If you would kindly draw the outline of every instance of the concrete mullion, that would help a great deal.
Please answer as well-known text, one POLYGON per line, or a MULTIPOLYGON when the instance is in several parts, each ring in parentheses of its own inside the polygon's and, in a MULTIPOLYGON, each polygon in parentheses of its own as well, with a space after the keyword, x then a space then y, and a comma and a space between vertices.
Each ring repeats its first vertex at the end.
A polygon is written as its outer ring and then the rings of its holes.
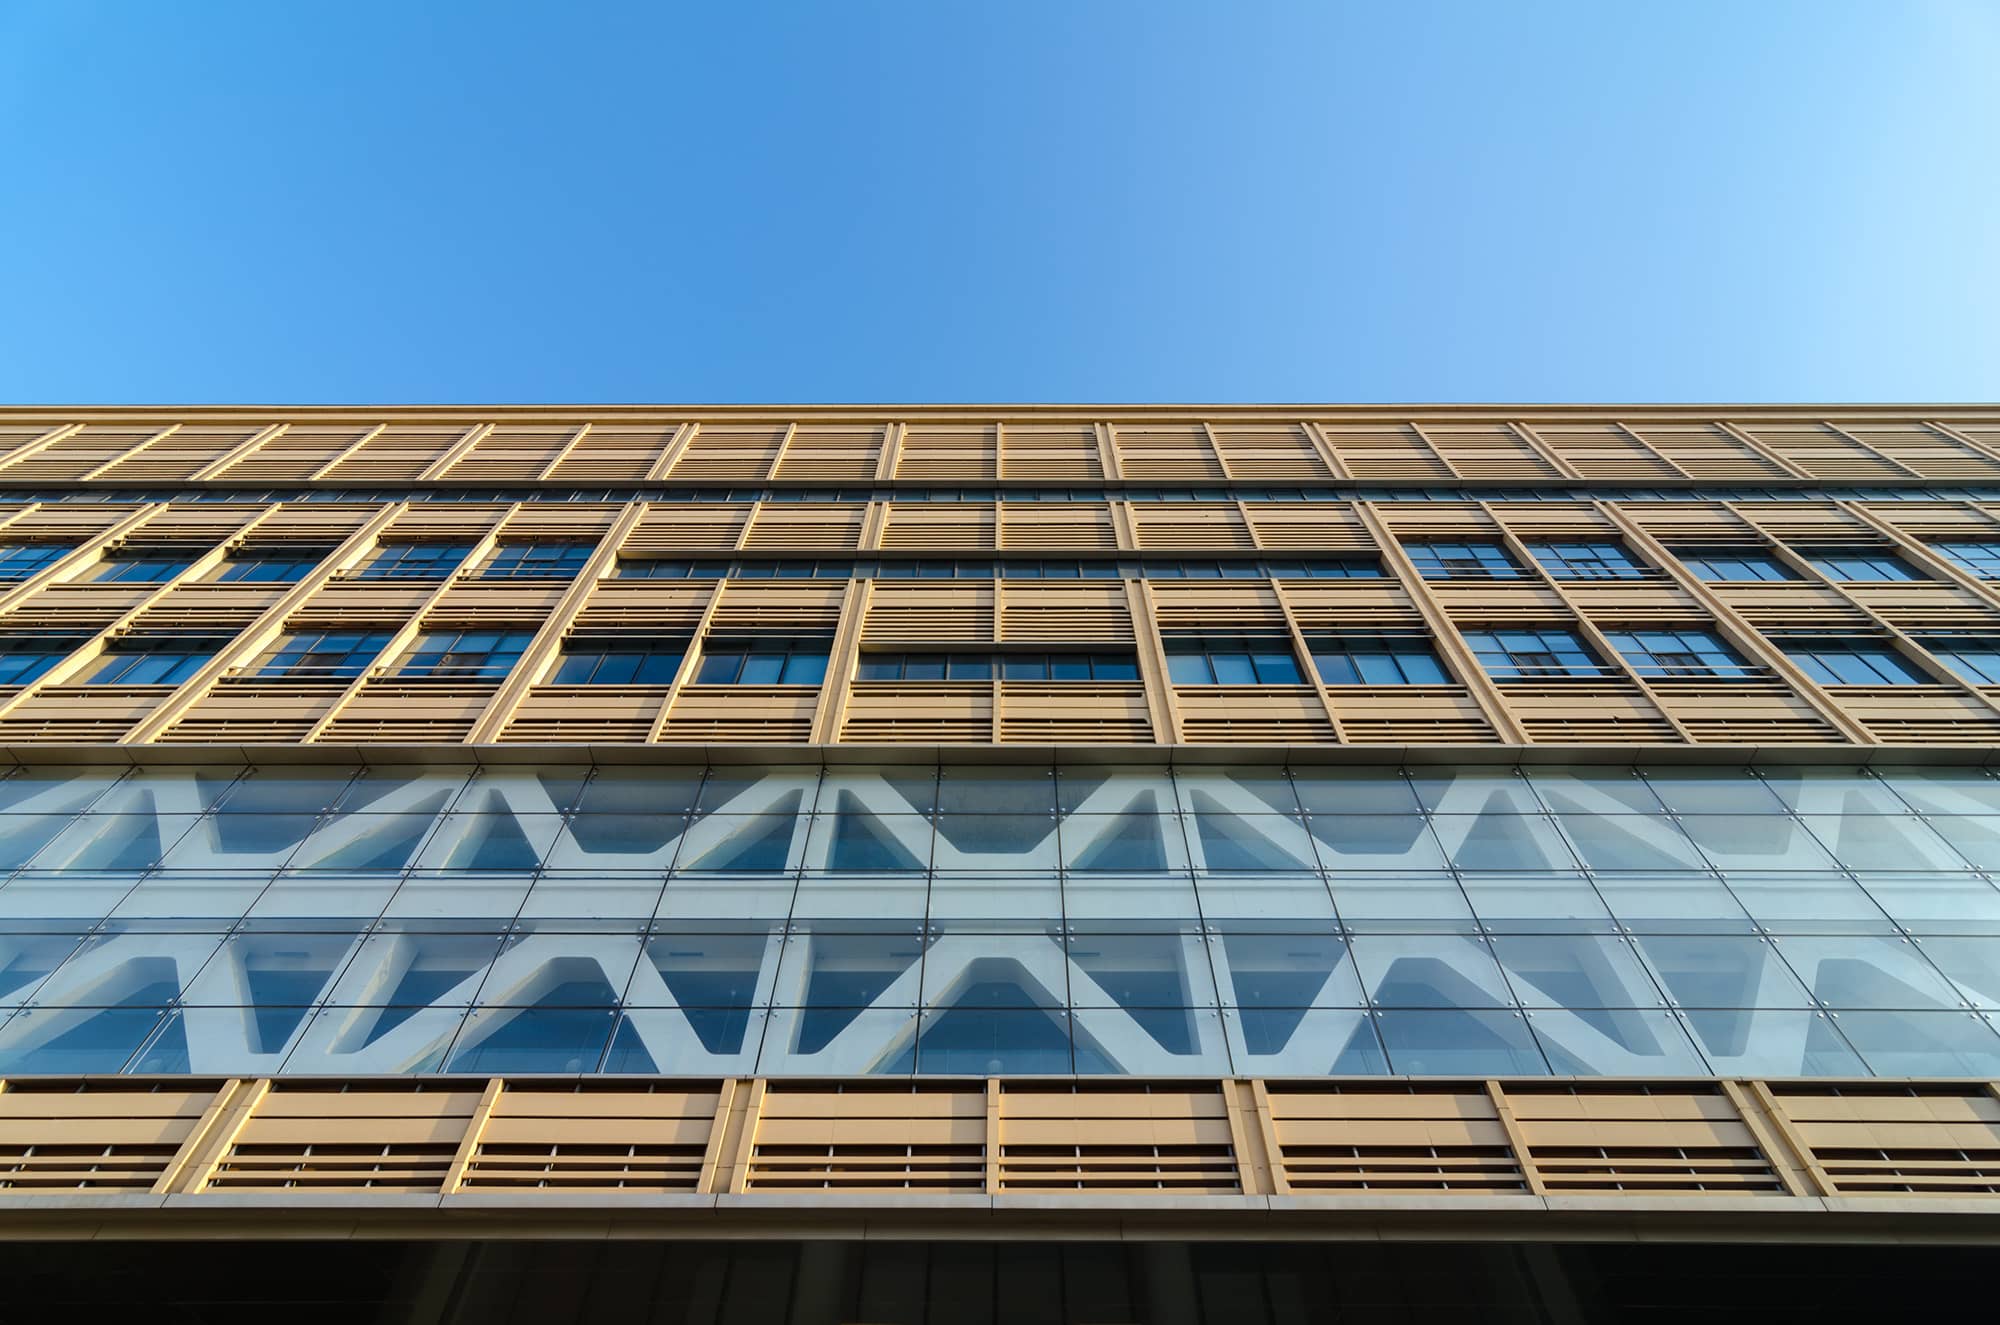
POLYGON ((1353 479, 1352 475, 1340 457, 1338 450, 1318 423, 1305 421, 1298 425, 1332 475, 1340 479, 1353 479))
POLYGON ((1182 741, 1180 710, 1158 624, 1151 585, 1142 579, 1125 580, 1128 608, 1133 621, 1137 661, 1146 694, 1149 720, 1153 727, 1155 744, 1177 745, 1182 741))
POLYGON ((1326 683, 1318 671, 1311 648, 1290 605, 1284 585, 1275 579, 1270 584, 1286 625, 1292 645, 1301 662, 1302 668, 1319 699, 1338 743, 1348 743, 1347 735, 1326 683))
POLYGON ((840 616, 810 728, 810 742, 817 744, 830 744, 837 741, 848 705, 866 610, 873 581, 850 578, 845 591, 840 616))

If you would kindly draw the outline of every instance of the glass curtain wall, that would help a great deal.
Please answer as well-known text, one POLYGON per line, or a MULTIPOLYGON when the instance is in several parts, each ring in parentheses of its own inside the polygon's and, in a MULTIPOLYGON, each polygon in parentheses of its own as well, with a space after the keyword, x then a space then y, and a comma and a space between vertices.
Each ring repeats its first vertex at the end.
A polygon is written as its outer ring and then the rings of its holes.
POLYGON ((17 769, 0 783, 0 1073, 136 1073, 1221 1074, 2000 1076, 2000 781, 1978 769, 1514 768, 894 766, 869 767, 17 769))

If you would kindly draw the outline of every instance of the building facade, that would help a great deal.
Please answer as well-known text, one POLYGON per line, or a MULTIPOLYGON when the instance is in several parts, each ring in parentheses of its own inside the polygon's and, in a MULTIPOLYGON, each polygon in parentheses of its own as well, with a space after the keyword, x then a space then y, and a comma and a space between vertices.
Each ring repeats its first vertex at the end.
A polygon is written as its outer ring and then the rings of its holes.
MULTIPOLYGON (((1415 1297, 1358 1300, 1288 1247, 1317 1239, 1450 1237, 1512 1249, 1465 1272, 1536 1320, 1611 1302, 1610 1249, 1549 1260, 1556 1238, 1989 1239, 2000 1189, 2000 616, 2000 408, 839 408, 9 410, 0 426, 0 1222, 14 1238, 374 1235, 388 1241, 648 1235, 682 1248, 650 1269, 660 1320, 1309 1320, 1347 1302, 1421 1318, 1415 1297), (938 1267, 945 1234, 987 1258, 938 1267), (996 1284, 1055 1283, 1003 1309, 996 1284), (918 1259, 847 1247, 862 1229, 918 1259)), ((405 1295, 460 1314, 524 1261, 430 1250, 405 1295)))

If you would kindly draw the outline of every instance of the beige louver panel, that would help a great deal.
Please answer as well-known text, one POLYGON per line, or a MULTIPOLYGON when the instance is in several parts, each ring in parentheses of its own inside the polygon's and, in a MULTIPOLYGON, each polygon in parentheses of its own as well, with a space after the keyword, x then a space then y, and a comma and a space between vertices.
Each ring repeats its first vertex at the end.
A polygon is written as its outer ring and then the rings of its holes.
POLYGON ((720 589, 715 583, 641 579, 613 580, 595 583, 571 628, 574 633, 610 632, 628 630, 690 635, 699 623, 710 597, 720 589))
POLYGON ((1268 586, 1249 582, 1223 584, 1166 582, 1147 585, 1153 598, 1155 618, 1161 633, 1212 631, 1217 633, 1283 631, 1287 623, 1275 591, 1268 586))
POLYGON ((867 482, 875 477, 884 435, 883 427, 847 428, 800 426, 779 462, 773 477, 779 480, 829 483, 867 482))
POLYGON ((350 448, 375 429, 370 424, 348 424, 330 425, 292 424, 209 477, 234 484, 302 482, 328 466, 329 459, 350 448))
POLYGON ((747 504, 717 504, 684 505, 658 504, 650 506, 619 548, 620 555, 635 558, 685 551, 729 551, 737 546, 752 510, 747 504))
POLYGON ((1753 482, 1760 479, 1786 476, 1785 469, 1717 424, 1668 424, 1647 422, 1630 425, 1632 432, 1691 478, 1732 482, 1753 482))
POLYGON ((912 551, 985 551, 994 549, 996 509, 991 503, 955 503, 933 504, 898 502, 890 506, 880 546, 885 550, 912 551))
POLYGON ((1252 503, 1245 506, 1256 545, 1262 548, 1300 551, 1373 552, 1376 545, 1350 505, 1329 503, 1301 506, 1252 503))
POLYGON ((674 480, 757 481, 768 477, 785 441, 787 430, 783 425, 711 425, 703 424, 671 468, 668 476, 674 480))
POLYGON ((715 635, 733 631, 795 633, 823 631, 830 633, 838 623, 845 590, 840 586, 817 585, 799 586, 754 582, 730 581, 724 589, 710 629, 715 635))
POLYGON ((1423 428, 1438 453, 1460 477, 1472 479, 1517 479, 1555 477, 1560 473, 1524 436, 1503 424, 1478 426, 1433 424, 1423 428))
POLYGON ((758 507, 742 544, 745 549, 781 553, 852 550, 857 547, 867 508, 859 503, 837 504, 777 503, 765 502, 758 507))
POLYGON ((171 419, 156 422, 125 424, 90 424, 50 444, 0 462, 0 478, 10 482, 74 480, 103 468, 173 425, 171 419))
POLYGON ((1139 548, 1145 550, 1247 549, 1256 546, 1239 508, 1234 503, 1163 503, 1159 504, 1134 504, 1131 509, 1139 548))
POLYGON ((1683 472, 1638 439, 1634 434, 1616 424, 1563 424, 1535 424, 1533 431, 1541 443, 1581 477, 1590 479, 1633 480, 1682 477, 1683 472))
POLYGON ((317 477, 329 482, 354 483, 405 481, 417 478, 444 457, 472 430, 472 424, 427 426, 394 423, 343 457, 317 477))
POLYGON ((1746 434, 1810 476, 1833 481, 1862 482, 1882 478, 1909 477, 1909 472, 1835 429, 1825 425, 1777 425, 1751 424, 1738 426, 1746 434))
POLYGON ((1952 481, 1987 482, 2000 475, 2000 462, 1951 436, 1932 428, 1917 424, 1855 424, 1842 426, 1841 431, 1895 463, 1925 478, 1952 481))
POLYGON ((183 480, 222 459, 265 429, 259 426, 232 425, 228 426, 186 425, 135 450, 92 475, 100 481, 145 484, 183 480))
POLYGON ((1400 480, 1456 477, 1450 467, 1441 461, 1433 447, 1411 425, 1361 425, 1323 424, 1321 428, 1346 471, 1357 480, 1400 480))
POLYGON ((934 482, 965 482, 990 480, 1000 476, 994 426, 988 425, 953 427, 938 425, 911 425, 903 439, 894 474, 897 479, 934 482))
POLYGON ((720 1098, 718 1087, 669 1082, 615 1083, 579 1082, 521 1082, 499 1095, 464 1169, 461 1190, 555 1192, 569 1190, 687 1193, 696 1191, 720 1098))
POLYGON ((1104 479, 1104 475, 1096 429, 1088 425, 1006 425, 1001 428, 999 478, 1053 482, 1083 482, 1104 479))
POLYGON ((999 509, 999 547, 1006 551, 1063 551, 1108 550, 1117 548, 1117 537, 1108 503, 1079 503, 1003 502, 999 509))
POLYGON ((1224 465, 1232 479, 1254 482, 1303 481, 1323 480, 1334 476, 1311 438, 1297 425, 1267 428, 1232 427, 1224 425, 1214 429, 1214 441, 1224 465))
POLYGON ((533 480, 563 452, 582 426, 579 422, 536 426, 499 425, 488 432, 437 477, 445 481, 472 483, 499 482, 523 482, 533 480))
POLYGON ((870 590, 862 634, 863 643, 870 646, 909 642, 920 644, 988 643, 994 639, 994 587, 989 584, 951 584, 940 586, 877 581, 870 590))
POLYGON ((596 424, 570 445, 543 475, 549 481, 583 484, 610 483, 635 483, 645 479, 662 457, 677 431, 676 424, 637 426, 596 424))
POLYGON ((1038 584, 1013 581, 1000 584, 999 638, 1005 642, 1070 643, 1130 642, 1135 636, 1125 586, 1116 582, 1084 584, 1038 584))
POLYGON ((1204 428, 1197 425, 1115 427, 1113 431, 1117 458, 1123 477, 1134 482, 1180 482, 1220 480, 1227 476, 1204 428))

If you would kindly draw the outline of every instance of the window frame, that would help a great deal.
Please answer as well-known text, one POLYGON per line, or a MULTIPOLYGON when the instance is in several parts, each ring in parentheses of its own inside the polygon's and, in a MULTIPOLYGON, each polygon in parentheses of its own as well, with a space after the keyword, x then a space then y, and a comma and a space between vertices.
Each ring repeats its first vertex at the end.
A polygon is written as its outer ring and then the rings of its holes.
POLYGON ((1514 580, 1528 578, 1531 573, 1516 561, 1505 543, 1497 539, 1437 539, 1400 540, 1400 547, 1421 578, 1428 581, 1469 580, 1514 580))
POLYGON ((1533 681, 1600 680, 1619 676, 1622 669, 1605 663, 1579 632, 1564 626, 1528 627, 1512 626, 1462 631, 1462 636, 1483 671, 1496 681, 1533 681), (1533 636, 1539 648, 1518 650, 1499 641, 1508 636, 1533 636), (1545 654, 1557 661, 1549 663, 1522 663, 1519 658, 1545 654), (1563 654, 1575 654, 1584 661, 1573 663, 1562 661, 1563 654), (1560 635, 1566 642, 1558 647, 1548 648, 1549 641, 1560 635), (1497 669, 1491 659, 1505 656, 1504 670, 1497 669), (1493 640, 1494 644, 1482 646, 1481 640, 1493 640))
POLYGON ((1428 634, 1358 633, 1306 636, 1306 645, 1320 683, 1327 686, 1403 686, 1452 685, 1459 684, 1428 634), (1337 659, 1343 660, 1354 674, 1354 679, 1332 679, 1323 660, 1337 659), (1412 676, 1411 660, 1426 662, 1436 678, 1412 676), (1367 676, 1363 668, 1375 668, 1377 676, 1367 676), (1394 678, 1382 673, 1386 670, 1394 671, 1394 678), (1357 659, 1380 659, 1365 663, 1357 659))
POLYGON ((518 663, 537 632, 531 629, 483 627, 474 629, 454 631, 431 630, 420 632, 393 665, 393 676, 407 680, 503 680, 518 663), (477 652, 457 647, 467 636, 492 635, 496 637, 494 646, 477 652), (448 636, 454 645, 442 648, 427 647, 427 642, 448 636), (469 658, 485 659, 479 663, 451 661, 462 653, 469 658), (496 657, 506 657, 505 665, 501 666, 492 661, 496 657), (433 654, 436 659, 426 664, 419 661, 433 654), (505 642, 518 638, 519 646, 510 646, 505 642))

